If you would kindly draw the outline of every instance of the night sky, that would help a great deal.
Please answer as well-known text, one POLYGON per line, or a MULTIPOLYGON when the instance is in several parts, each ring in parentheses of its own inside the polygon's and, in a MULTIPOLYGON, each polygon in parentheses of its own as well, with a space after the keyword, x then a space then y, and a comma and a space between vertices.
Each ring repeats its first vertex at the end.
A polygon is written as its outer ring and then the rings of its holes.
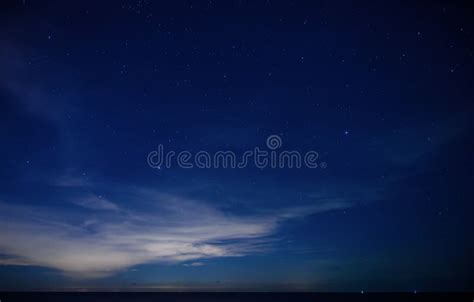
POLYGON ((53 1, 1 1, 0 14, 0 290, 64 289, 227 290, 395 291, 453 291, 474 290, 474 212, 473 121, 474 26, 472 8, 462 2, 442 1, 365 2, 313 1, 53 1), (161 145, 166 150, 213 153, 229 150, 239 158, 248 150, 317 152, 317 167, 260 167, 250 163, 244 167, 184 167, 149 164, 149 157, 161 145), (272 134, 279 146, 266 144, 272 134))

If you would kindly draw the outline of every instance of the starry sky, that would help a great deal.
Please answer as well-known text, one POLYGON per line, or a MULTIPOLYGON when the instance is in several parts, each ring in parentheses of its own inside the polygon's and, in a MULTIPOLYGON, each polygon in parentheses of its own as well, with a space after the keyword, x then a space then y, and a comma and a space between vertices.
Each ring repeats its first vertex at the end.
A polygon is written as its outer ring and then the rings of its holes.
POLYGON ((473 160, 473 34, 472 9, 461 2, 435 1, 376 2, 314 1, 57 1, 6 0, 0 6, 0 290, 66 289, 189 290, 432 291, 473 290, 474 279, 473 160), (146 157, 161 144, 168 150, 211 153, 226 149, 239 154, 257 147, 268 151, 267 138, 277 134, 282 144, 278 150, 317 151, 319 168, 278 168, 249 166, 242 168, 150 167, 146 157))

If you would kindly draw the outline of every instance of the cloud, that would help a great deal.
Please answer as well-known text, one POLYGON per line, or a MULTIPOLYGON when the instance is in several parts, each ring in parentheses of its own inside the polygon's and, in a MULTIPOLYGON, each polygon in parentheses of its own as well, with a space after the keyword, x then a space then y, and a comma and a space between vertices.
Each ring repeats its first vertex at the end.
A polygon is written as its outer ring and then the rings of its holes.
MULTIPOLYGON (((146 199, 149 208, 138 210, 120 209, 120 211, 94 211, 92 215, 75 211, 61 210, 44 207, 17 206, 0 203, 0 253, 11 257, 10 264, 20 263, 53 268, 71 276, 89 278, 106 276, 139 264, 158 262, 173 263, 196 261, 191 263, 201 263, 196 260, 220 257, 242 256, 267 251, 273 242, 269 235, 274 235, 282 223, 290 219, 335 209, 340 209, 344 206, 339 203, 332 207, 327 205, 314 207, 284 209, 270 213, 243 216, 226 213, 207 203, 148 191, 139 191, 134 193, 136 198, 146 199)), ((88 196, 79 202, 83 206, 99 210, 117 210, 117 206, 109 201, 88 196)))
POLYGON ((92 195, 90 195, 85 197, 77 199, 72 200, 73 203, 79 206, 90 209, 103 210, 119 210, 119 207, 114 203, 100 196, 92 195))
POLYGON ((190 267, 195 267, 204 266, 205 264, 201 262, 193 262, 191 263, 187 263, 183 264, 183 266, 190 267))
POLYGON ((63 176, 58 178, 54 180, 52 184, 59 187, 84 187, 88 185, 88 184, 87 180, 83 177, 78 177, 69 175, 65 175, 63 176))
POLYGON ((30 266, 31 264, 30 262, 23 260, 25 259, 6 257, 1 257, 0 255, 0 265, 11 266, 11 265, 18 266, 30 266))

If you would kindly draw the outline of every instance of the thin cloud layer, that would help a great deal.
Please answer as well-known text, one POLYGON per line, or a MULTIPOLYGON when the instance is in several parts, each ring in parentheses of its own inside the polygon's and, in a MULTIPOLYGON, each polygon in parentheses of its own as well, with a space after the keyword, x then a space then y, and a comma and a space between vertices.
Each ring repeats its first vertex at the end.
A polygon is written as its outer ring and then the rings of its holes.
POLYGON ((86 208, 100 210, 119 210, 118 206, 114 203, 100 196, 92 195, 91 193, 91 195, 81 198, 79 198, 72 200, 73 203, 79 206, 86 208))
POLYGON ((241 256, 249 254, 263 252, 269 248, 270 236, 276 233, 280 224, 289 219, 301 217, 315 213, 346 208, 351 204, 338 202, 332 204, 328 203, 314 207, 292 208, 265 214, 241 216, 229 214, 202 202, 170 196, 140 192, 136 196, 147 200, 152 206, 152 210, 133 211, 121 208, 116 203, 103 199, 85 197, 79 204, 86 208, 82 211, 61 210, 44 207, 20 206, 0 204, 0 254, 7 255, 3 264, 13 265, 17 264, 41 266, 56 269, 70 276, 87 278, 107 276, 138 264, 157 262, 174 263, 190 261, 194 263, 201 263, 195 260, 220 257, 241 256))

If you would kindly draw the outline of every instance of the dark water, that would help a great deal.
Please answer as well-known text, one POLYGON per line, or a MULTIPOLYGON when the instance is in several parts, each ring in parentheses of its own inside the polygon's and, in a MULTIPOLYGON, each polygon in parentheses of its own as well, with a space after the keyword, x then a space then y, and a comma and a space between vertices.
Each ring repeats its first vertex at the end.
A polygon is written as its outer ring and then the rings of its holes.
POLYGON ((7 293, 0 293, 0 301, 4 302, 23 301, 21 302, 38 301, 63 301, 74 302, 85 301, 89 302, 100 301, 155 301, 186 302, 190 301, 203 302, 224 302, 261 301, 265 302, 296 301, 321 301, 325 302, 336 301, 352 302, 357 301, 442 301, 450 302, 453 301, 461 301, 472 302, 474 298, 474 294, 431 294, 425 293, 411 294, 405 293, 387 294, 389 293, 365 294, 297 293, 156 293, 116 292, 100 293, 52 292, 44 292, 14 293, 11 292, 7 293))

